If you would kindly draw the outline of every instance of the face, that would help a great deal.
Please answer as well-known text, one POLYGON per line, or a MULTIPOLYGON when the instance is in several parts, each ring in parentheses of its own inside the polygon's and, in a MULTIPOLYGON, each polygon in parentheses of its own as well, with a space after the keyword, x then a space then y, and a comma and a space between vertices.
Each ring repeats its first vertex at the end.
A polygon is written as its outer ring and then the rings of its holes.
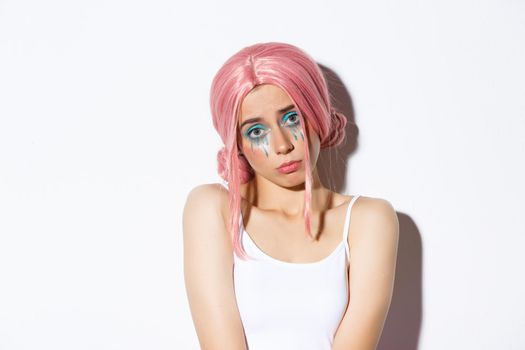
MULTIPOLYGON (((238 124, 239 136, 239 148, 255 172, 257 176, 261 176, 272 182, 285 187, 291 187, 304 183, 305 176, 304 151, 304 143, 306 138, 301 129, 301 124, 305 121, 300 119, 297 108, 284 90, 274 85, 264 84, 258 86, 248 93, 241 105, 241 116, 238 124), (295 165, 279 169, 282 164, 291 161, 299 161, 295 165)), ((310 150, 310 163, 311 169, 315 169, 320 147, 319 136, 312 130, 308 130, 308 139, 310 150)))

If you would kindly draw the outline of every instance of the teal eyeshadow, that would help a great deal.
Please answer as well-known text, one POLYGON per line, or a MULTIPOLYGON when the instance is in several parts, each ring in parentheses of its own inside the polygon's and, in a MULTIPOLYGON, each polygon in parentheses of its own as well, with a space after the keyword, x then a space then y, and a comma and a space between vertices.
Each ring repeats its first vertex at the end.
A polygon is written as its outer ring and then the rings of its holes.
POLYGON ((258 124, 251 126, 245 133, 245 136, 249 138, 250 138, 249 133, 253 130, 257 129, 261 129, 264 130, 264 128, 263 128, 258 124))
MULTIPOLYGON (((255 125, 251 126, 245 133, 245 135, 246 137, 251 138, 249 135, 249 133, 253 130, 257 129, 261 129, 263 130, 265 129, 258 124, 255 125)), ((282 117, 283 122, 286 122, 290 116, 297 115, 297 113, 296 111, 292 111, 287 113, 282 117)))
POLYGON ((297 112, 293 111, 289 112, 283 116, 283 122, 287 122, 285 121, 292 115, 297 115, 297 112))

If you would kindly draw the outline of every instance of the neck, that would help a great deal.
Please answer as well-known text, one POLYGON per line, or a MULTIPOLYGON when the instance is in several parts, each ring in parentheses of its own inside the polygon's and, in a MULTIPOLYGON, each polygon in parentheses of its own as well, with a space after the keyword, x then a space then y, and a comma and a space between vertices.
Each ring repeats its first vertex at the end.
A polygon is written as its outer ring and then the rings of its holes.
MULTIPOLYGON (((268 180, 256 174, 253 180, 244 185, 241 194, 253 205, 262 210, 278 212, 287 217, 294 219, 304 219, 303 213, 305 204, 304 198, 305 192, 305 183, 292 187, 283 187, 268 180)), ((311 209, 312 213, 324 211, 329 205, 331 198, 331 192, 322 185, 316 167, 312 174, 312 183, 311 209)))

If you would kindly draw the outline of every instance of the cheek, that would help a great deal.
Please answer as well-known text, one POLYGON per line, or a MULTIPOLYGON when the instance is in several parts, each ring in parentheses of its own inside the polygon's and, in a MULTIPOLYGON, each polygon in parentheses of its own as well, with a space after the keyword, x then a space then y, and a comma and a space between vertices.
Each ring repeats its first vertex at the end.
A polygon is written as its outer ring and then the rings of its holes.
POLYGON ((266 156, 266 152, 255 145, 254 145, 252 150, 250 145, 244 147, 244 155, 246 159, 250 165, 256 172, 263 171, 264 168, 268 166, 269 162, 269 157, 266 156))
POLYGON ((304 141, 304 135, 301 129, 300 125, 299 125, 292 127, 288 127, 287 129, 292 137, 294 141, 304 141))
POLYGON ((270 135, 269 134, 264 137, 257 139, 251 140, 247 138, 243 138, 243 151, 250 162, 257 163, 261 159, 265 159, 269 157, 269 151, 270 153, 269 144, 270 144, 269 139, 270 135))
POLYGON ((268 159, 265 152, 262 150, 256 149, 255 146, 253 151, 249 148, 245 151, 245 155, 252 167, 257 168, 262 164, 264 164, 268 159))

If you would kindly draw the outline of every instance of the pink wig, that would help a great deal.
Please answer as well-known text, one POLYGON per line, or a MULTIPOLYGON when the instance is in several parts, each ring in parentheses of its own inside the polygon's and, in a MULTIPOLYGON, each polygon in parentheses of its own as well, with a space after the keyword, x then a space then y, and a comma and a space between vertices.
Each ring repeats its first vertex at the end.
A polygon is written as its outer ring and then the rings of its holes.
POLYGON ((248 256, 240 243, 240 215, 241 209, 240 184, 245 183, 253 178, 254 172, 244 156, 239 153, 237 136, 238 132, 237 126, 240 115, 240 106, 245 96, 255 87, 262 84, 271 84, 282 88, 298 108, 299 119, 307 121, 301 127, 305 140, 305 203, 304 212, 306 233, 311 237, 311 216, 310 212, 311 202, 312 171, 310 165, 307 128, 312 128, 319 135, 321 149, 339 145, 345 137, 345 127, 347 120, 345 116, 332 108, 325 79, 321 70, 315 61, 304 51, 290 44, 274 42, 256 44, 242 49, 226 61, 214 77, 210 93, 210 106, 214 126, 225 145, 217 154, 218 174, 228 183, 230 215, 228 228, 231 235, 234 253, 243 260, 248 256))

